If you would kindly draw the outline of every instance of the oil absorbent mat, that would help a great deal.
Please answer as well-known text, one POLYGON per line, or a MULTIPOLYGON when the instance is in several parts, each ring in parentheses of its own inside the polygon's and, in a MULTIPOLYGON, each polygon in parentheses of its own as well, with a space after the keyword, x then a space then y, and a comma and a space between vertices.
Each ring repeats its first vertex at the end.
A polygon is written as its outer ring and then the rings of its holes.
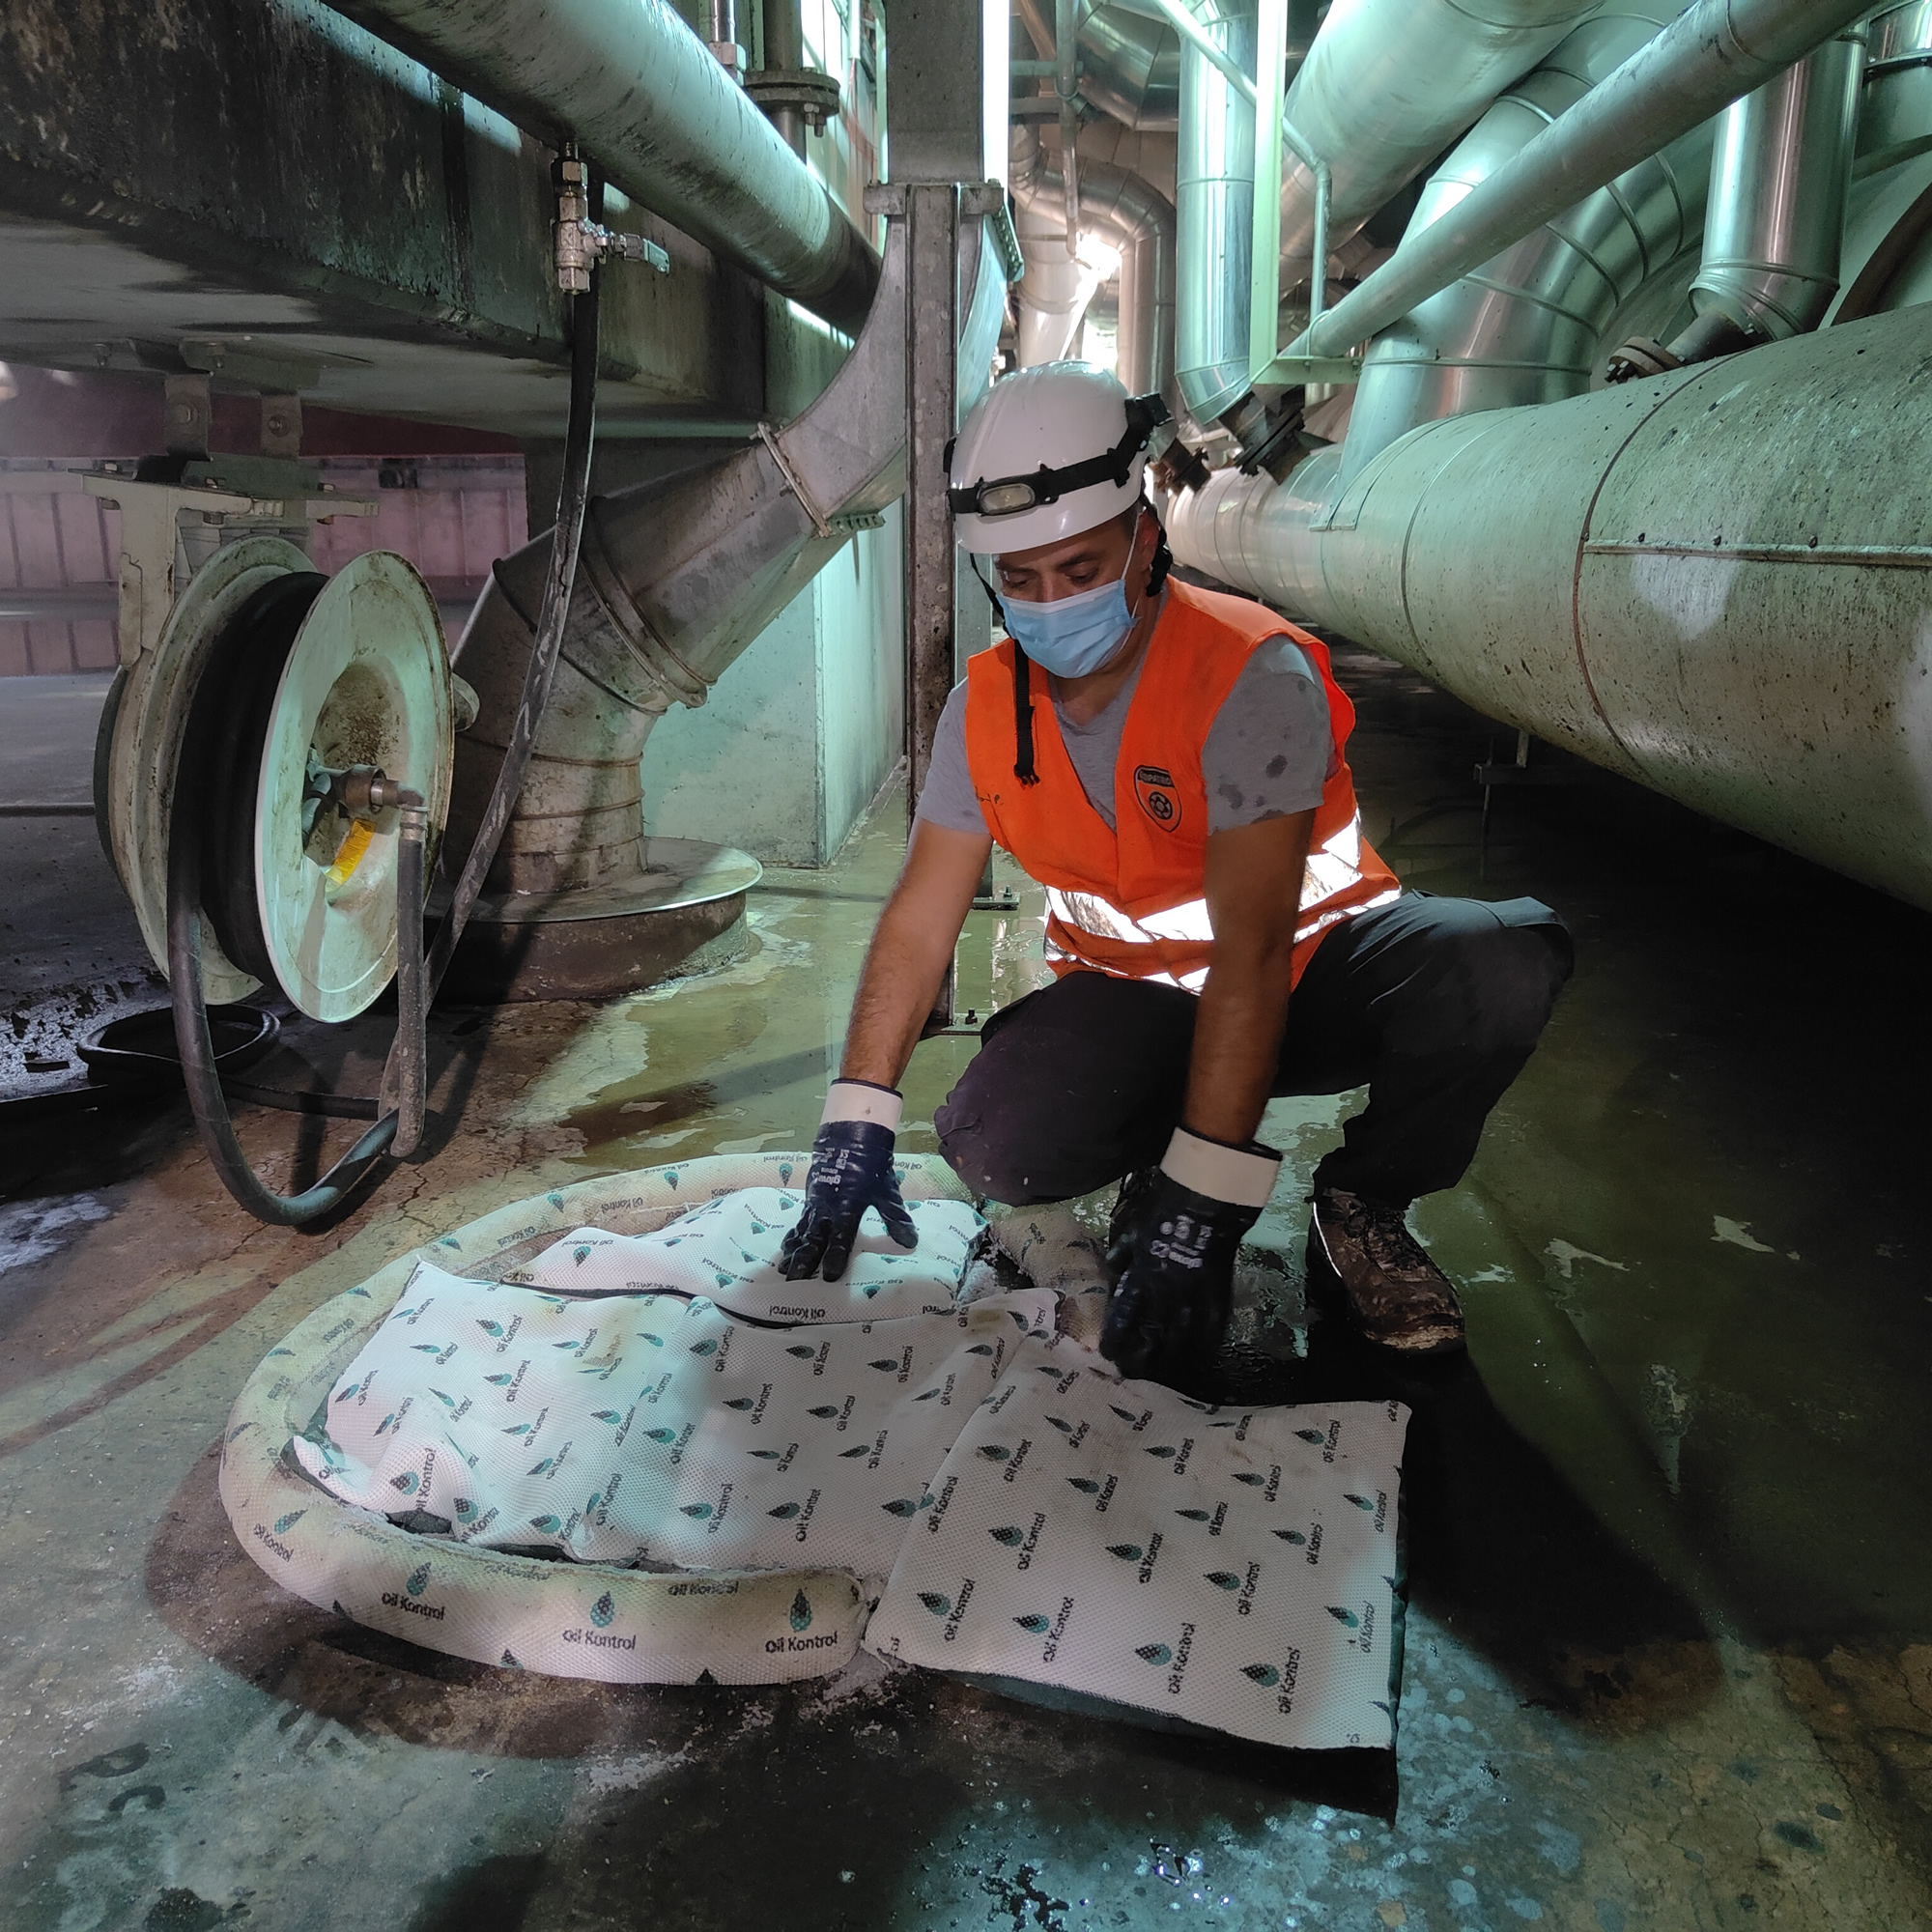
POLYGON ((1401 1661, 1396 1507, 1407 1410, 1400 1404, 1347 1403, 1241 1412, 1210 1409, 1151 1383, 1118 1381, 1097 1357, 1065 1340, 1036 1336, 1022 1343, 991 1396, 969 1419, 929 1485, 934 1498, 909 1534, 863 1640, 868 1648, 918 1665, 1051 1686, 1284 1747, 1390 1747, 1401 1661))
POLYGON ((776 1256, 783 1234, 798 1221, 803 1196, 782 1188, 753 1187, 720 1196, 654 1234, 633 1236, 581 1227, 512 1273, 508 1279, 561 1293, 665 1293, 706 1297, 733 1315, 765 1321, 831 1322, 952 1313, 970 1249, 984 1224, 966 1203, 938 1200, 912 1203, 920 1245, 904 1251, 867 1214, 842 1281, 788 1282, 779 1271, 776 1256))
MULTIPOLYGON (((302 1468, 334 1497, 489 1548, 547 1548, 581 1561, 709 1571, 812 1566, 846 1569, 877 1585, 891 1569, 908 1522, 928 1504, 928 1481, 971 1410, 992 1390, 1022 1338, 1052 1323, 1052 1298, 1039 1291, 989 1297, 956 1313, 803 1327, 752 1326, 707 1298, 662 1293, 567 1296, 530 1286, 469 1281, 419 1263, 404 1295, 342 1375, 314 1425, 292 1445, 302 1468)), ((925 1238, 960 1215, 957 1203, 919 1202, 911 1208, 925 1238)), ((770 1222, 765 1245, 774 1253, 781 1230, 770 1222)))

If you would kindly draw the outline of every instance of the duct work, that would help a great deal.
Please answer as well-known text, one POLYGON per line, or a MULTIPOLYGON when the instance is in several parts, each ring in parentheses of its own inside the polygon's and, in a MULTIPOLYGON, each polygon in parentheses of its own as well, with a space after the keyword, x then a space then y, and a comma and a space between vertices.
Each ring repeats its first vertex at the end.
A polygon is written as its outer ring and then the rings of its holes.
POLYGON ((1923 542, 1922 479, 1932 459, 1932 414, 1924 408, 1924 315, 1908 310, 1768 346, 1747 355, 1540 408, 1482 412, 1425 426, 1380 454, 1341 497, 1315 552, 1279 544, 1274 514, 1296 508, 1293 485, 1264 511, 1205 492, 1176 507, 1176 554, 1393 656, 1490 714, 1730 823, 1921 906, 1932 907, 1932 549, 1923 542))
MULTIPOLYGON (((1364 362, 1339 474, 1344 483, 1383 448, 1419 423, 1478 411, 1554 401, 1588 388, 1605 329, 1645 282, 1697 243, 1711 148, 1711 127, 1705 123, 1411 311, 1375 342, 1364 362)), ((1667 2, 1590 19, 1568 36, 1544 63, 1504 94, 1431 179, 1409 226, 1417 237, 1499 169, 1683 11, 1667 2)))
MULTIPOLYGON (((1179 223, 1179 299, 1176 319, 1177 385, 1195 422, 1208 426, 1249 394, 1249 318, 1256 160, 1254 112, 1208 56, 1191 40, 1182 49, 1176 201, 1179 223)), ((1207 35, 1237 68, 1252 77, 1256 68, 1257 25, 1254 0, 1203 0, 1194 11, 1207 35)))
MULTIPOLYGON (((1076 10, 1077 93, 1093 109, 1140 132, 1173 132, 1177 127, 1180 58, 1179 39, 1158 14, 1144 14, 1135 7, 1103 4, 1101 0, 1080 0, 1076 10)), ((1039 0, 1015 0, 1015 9, 1042 59, 1057 58, 1057 28, 1039 0)))
MULTIPOLYGON (((1923 312, 1902 312, 1811 333, 1835 286, 1860 49, 1854 33, 1808 49, 1789 20, 1747 22, 1746 72, 1778 33, 1792 65, 1710 123, 1679 131, 1660 108, 1650 156, 1436 293, 1455 252, 1433 236, 1443 219, 1469 236, 1520 230, 1538 202, 1533 151, 1560 169, 1594 143, 1602 174, 1605 99, 1678 47, 1709 9, 1695 6, 1679 25, 1620 14, 1587 21, 1493 107, 1433 180, 1382 293, 1366 283, 1354 315, 1376 318, 1405 287, 1423 296, 1369 352, 1345 447, 1311 455, 1282 486, 1224 469, 1169 505, 1170 536, 1181 561, 1399 659, 1488 713, 1726 821, 1918 904, 1932 907, 1932 720, 1925 710, 1928 576, 1919 488, 1932 431, 1922 399, 1923 312), (1727 301, 1774 340, 1742 358, 1584 394, 1616 320, 1682 301, 1708 192, 1696 301, 1727 301)), ((1667 93, 1688 84, 1679 59, 1667 93)))
MULTIPOLYGON (((1502 91, 1550 51, 1579 20, 1596 11, 1598 0, 1490 0, 1467 8, 1446 0, 1338 0, 1329 9, 1287 95, 1287 116, 1331 171, 1329 248, 1340 246, 1479 117, 1502 91)), ((1308 273, 1315 216, 1315 178, 1305 162, 1291 157, 1283 176, 1281 236, 1286 283, 1308 273)))
POLYGON ((1864 33, 1861 27, 1837 36, 1766 85, 1731 104, 1717 121, 1702 261, 1689 297, 1697 319, 1665 349, 1640 338, 1625 345, 1611 364, 1611 381, 1653 372, 1812 329, 1822 320, 1838 286, 1840 247, 1854 154, 1864 33))
MULTIPOLYGON (((894 224, 871 318, 839 374, 803 417, 738 452, 589 503, 579 574, 553 692, 520 799, 498 852, 481 917, 525 923, 594 919, 647 892, 639 760, 653 724, 674 703, 699 705, 722 671, 839 549, 900 496, 905 484, 905 272, 902 224, 894 224)), ((454 661, 479 695, 479 717, 459 743, 448 836, 461 850, 497 777, 519 700, 550 542, 547 534, 499 563, 459 643, 454 661)), ((984 376, 1004 311, 1005 271, 977 221, 962 230, 960 370, 984 376)))
MULTIPOLYGON (((1083 158, 1079 167, 1081 231, 1097 235, 1120 252, 1119 375, 1133 394, 1160 390, 1173 408, 1175 391, 1176 215, 1173 204, 1137 174, 1110 164, 1083 158)), ((1055 219, 1065 195, 1062 170, 1042 150, 1036 129, 1016 125, 1010 136, 1009 180, 1026 270, 1017 292, 1021 367, 1071 355, 1083 314, 1094 291, 1095 270, 1079 256, 1068 256, 1055 219)))

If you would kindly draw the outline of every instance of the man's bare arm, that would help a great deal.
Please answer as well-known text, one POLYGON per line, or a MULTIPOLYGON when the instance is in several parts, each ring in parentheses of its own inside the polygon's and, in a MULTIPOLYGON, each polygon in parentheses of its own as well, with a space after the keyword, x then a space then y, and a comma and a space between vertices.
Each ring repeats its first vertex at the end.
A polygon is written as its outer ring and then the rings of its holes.
POLYGON ((933 1005, 991 850, 991 838, 916 821, 903 868, 874 930, 855 997, 839 1076, 895 1088, 933 1005))
POLYGON ((1206 844, 1206 896, 1214 937, 1214 961, 1201 994, 1181 1124, 1196 1134, 1236 1146, 1253 1139, 1269 1094, 1287 1015, 1299 896, 1315 814, 1310 810, 1212 834, 1206 844))

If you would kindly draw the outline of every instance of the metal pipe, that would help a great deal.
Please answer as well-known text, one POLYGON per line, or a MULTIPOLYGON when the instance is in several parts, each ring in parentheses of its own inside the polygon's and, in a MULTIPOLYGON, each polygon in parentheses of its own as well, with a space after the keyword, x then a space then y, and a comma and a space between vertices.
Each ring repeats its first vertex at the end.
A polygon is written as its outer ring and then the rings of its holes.
MULTIPOLYGON (((800 0, 762 0, 761 13, 763 70, 796 73, 806 67, 800 0)), ((782 140, 802 159, 806 151, 806 122, 802 111, 797 107, 767 104, 762 108, 782 140)))
MULTIPOLYGON (((1176 212, 1173 203, 1138 175, 1114 165, 1088 160, 1082 167, 1080 221, 1084 229, 1103 236, 1121 251, 1121 304, 1119 374, 1132 393, 1159 390, 1175 406, 1176 212)), ((1061 324, 1072 297, 1082 313, 1093 290, 1063 290, 1051 279, 1059 270, 1079 267, 1049 260, 1036 239, 1029 247, 1034 215, 1062 192, 1062 176, 1032 128, 1016 127, 1009 137, 1009 183, 1017 209, 1027 273, 1019 288, 1021 366, 1066 354, 1076 323, 1061 324), (1056 303, 1052 310, 1037 306, 1042 299, 1056 303)))
POLYGON ((1078 255, 1080 212, 1078 137, 1079 120, 1076 81, 1078 67, 1077 26, 1081 0, 1056 0, 1055 24, 1056 71, 1054 89, 1060 104, 1061 156, 1066 252, 1069 257, 1078 255))
POLYGON ((1869 23, 1854 172, 1862 177, 1932 148, 1932 0, 1908 0, 1873 14, 1869 23))
POLYGON ((1270 549, 1269 508, 1220 478, 1173 504, 1168 522, 1176 554, 1258 595, 1278 600, 1406 664, 1492 717, 1886 892, 1932 908, 1932 546, 1925 541, 1922 479, 1932 466, 1932 412, 1923 409, 1923 310, 1904 309, 1544 407, 1487 412, 1426 425, 1381 453, 1345 492, 1323 529, 1305 518, 1290 552, 1270 549))
POLYGON ((861 327, 878 279, 878 259, 838 205, 666 0, 342 0, 341 11, 553 145, 572 136, 621 191, 720 255, 849 332, 861 327))
MULTIPOLYGON (((1102 0, 1077 0, 1078 97, 1097 111, 1140 132, 1173 132, 1177 125, 1179 55, 1179 39, 1156 10, 1151 15, 1102 0)), ((1017 61, 1009 70, 1017 77, 1054 79, 1059 71, 1055 30, 1040 0, 1014 0, 1014 10, 1046 66, 1017 61)))
POLYGON ((1702 262, 1690 298, 1698 316, 1718 312, 1751 338, 1778 339, 1817 327, 1838 287, 1840 251, 1856 134, 1864 32, 1857 27, 1828 42, 1770 82, 1732 103, 1719 118, 1711 169, 1702 262))
POLYGON ((1177 2, 1176 24, 1185 18, 1176 196, 1179 229, 1176 377, 1182 402, 1197 423, 1209 425, 1249 392, 1249 310, 1256 158, 1253 71, 1257 48, 1254 0, 1204 0, 1195 14, 1177 2))
MULTIPOLYGON (((718 676, 837 552, 905 489, 905 223, 892 221, 875 310, 837 377, 803 417, 745 447, 668 477, 591 500, 554 693, 487 890, 543 894, 637 880, 642 832, 639 759, 655 721, 674 703, 701 704, 718 676)), ((479 699, 478 719, 459 740, 446 839, 459 851, 490 792, 516 712, 551 541, 547 534, 497 564, 454 654, 479 699)), ((1004 266, 976 219, 962 224, 961 270, 961 385, 982 385, 1003 315, 1004 266)))
POLYGON ((1425 299, 1809 52, 1863 11, 1857 0, 1695 0, 1695 4, 1468 196, 1403 247, 1292 347, 1317 355, 1339 354, 1380 331, 1425 299))
MULTIPOLYGON (((1481 115, 1503 88, 1540 62, 1601 0, 1480 0, 1468 7, 1450 0, 1360 0, 1330 8, 1287 93, 1286 115, 1332 172, 1328 248, 1346 241, 1481 115)), ((1316 173, 1305 159, 1284 170, 1280 243, 1286 274, 1297 274, 1327 253, 1316 244, 1316 173)))
MULTIPOLYGON (((1427 300, 1377 338, 1364 361, 1337 481, 1346 485, 1378 452, 1419 423, 1477 411, 1554 401, 1588 389, 1612 321, 1640 288, 1696 245, 1713 132, 1708 121, 1427 300)), ((1419 202, 1408 232, 1417 237, 1503 167, 1683 11, 1683 0, 1628 1, 1617 13, 1584 22, 1495 102, 1432 178, 1419 202)))
MULTIPOLYGON (((1033 192, 1023 196, 1014 182, 1015 226, 1025 271, 1015 290, 1018 367, 1030 367, 1073 356, 1085 312, 1100 282, 1099 270, 1087 260, 1066 254, 1060 177, 1056 168, 1050 181, 1037 179, 1033 192)), ((1029 125, 1015 124, 1013 133, 1035 131, 1029 125)))

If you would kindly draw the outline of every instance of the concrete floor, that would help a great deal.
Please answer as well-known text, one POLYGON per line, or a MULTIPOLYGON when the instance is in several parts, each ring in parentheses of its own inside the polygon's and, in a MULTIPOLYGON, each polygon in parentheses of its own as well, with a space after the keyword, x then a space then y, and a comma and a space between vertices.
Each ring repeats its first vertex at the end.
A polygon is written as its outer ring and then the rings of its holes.
MULTIPOLYGON (((1032 1708, 938 1677, 867 1668, 785 1691, 621 1690, 526 1678, 417 1652, 280 1594, 233 1543, 213 1492, 218 1432, 242 1376, 304 1313, 425 1236, 562 1179, 702 1152, 808 1144, 872 912, 895 868, 903 809, 888 803, 829 870, 769 875, 751 907, 758 949, 735 967, 598 1009, 557 1006, 440 1015, 434 1149, 323 1235, 260 1230, 212 1181, 179 1102, 0 1125, 0 1910, 6 1930, 396 1927, 398 1932, 560 1932, 560 1928, 1394 1927, 1898 1927, 1932 1918, 1932 1195, 1923 1182, 1932 1033, 1922 990, 1932 922, 1597 775, 1498 795, 1485 855, 1470 768, 1496 730, 1385 663, 1350 656, 1342 669, 1363 711, 1356 756, 1371 834, 1414 886, 1550 899, 1576 929, 1580 965, 1541 1053, 1497 1113, 1469 1181, 1416 1216, 1439 1260, 1468 1286, 1472 1347, 1466 1367, 1399 1375, 1324 1341, 1288 1381, 1400 1393, 1417 1408, 1406 1481, 1413 1594, 1398 1751, 1295 1760, 1032 1708)), ((0 821, 14 876, 0 979, 11 998, 51 998, 68 918, 91 973, 139 977, 86 820, 0 821)), ((962 1004, 1014 996, 1038 970, 1026 919, 978 914, 961 955, 962 1004)), ((1346 1107, 1280 1102, 1271 1126, 1295 1167, 1259 1234, 1300 1271, 1296 1189, 1346 1107)), ((906 1146, 918 1149, 971 1039, 923 1045, 909 1077, 906 1146)), ((315 1072, 367 1092, 386 1022, 301 1044, 315 1072)), ((316 1161, 317 1126, 255 1109, 242 1129, 274 1178, 316 1161)), ((255 1077, 306 1078, 292 1056, 255 1077)))

